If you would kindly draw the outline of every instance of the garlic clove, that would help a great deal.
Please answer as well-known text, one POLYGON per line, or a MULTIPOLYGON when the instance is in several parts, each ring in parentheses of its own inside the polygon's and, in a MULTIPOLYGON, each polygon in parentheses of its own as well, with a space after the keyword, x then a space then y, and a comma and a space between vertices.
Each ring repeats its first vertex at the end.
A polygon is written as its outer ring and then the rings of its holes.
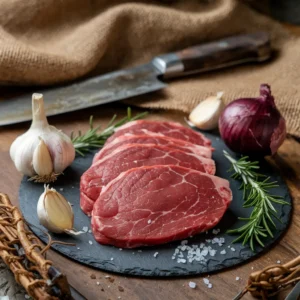
POLYGON ((221 113, 225 106, 223 100, 222 101, 223 92, 218 92, 216 96, 213 96, 209 97, 197 105, 192 111, 189 116, 189 119, 193 125, 200 129, 205 130, 210 130, 214 129, 218 127, 218 121, 221 113))
POLYGON ((33 153, 33 161, 32 159, 33 168, 37 175, 41 177, 45 177, 51 175, 53 172, 53 166, 52 159, 49 152, 47 147, 43 139, 40 136, 40 141, 33 153))
POLYGON ((72 142, 70 138, 61 131, 50 125, 51 133, 46 134, 48 143, 47 144, 48 149, 53 160, 53 169, 56 174, 62 173, 66 168, 68 166, 74 161, 75 157, 75 149, 72 142))
POLYGON ((39 199, 37 207, 37 212, 40 223, 46 228, 50 231, 56 233, 60 233, 72 231, 74 222, 74 216, 72 208, 66 199, 62 195, 52 188, 50 190, 49 186, 45 186, 45 189, 39 199))

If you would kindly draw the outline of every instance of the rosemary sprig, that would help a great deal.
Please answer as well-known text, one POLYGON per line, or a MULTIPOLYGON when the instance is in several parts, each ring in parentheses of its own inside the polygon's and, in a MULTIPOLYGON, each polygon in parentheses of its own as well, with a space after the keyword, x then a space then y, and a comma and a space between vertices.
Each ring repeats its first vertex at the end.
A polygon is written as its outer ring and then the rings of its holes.
POLYGON ((110 121, 107 126, 104 130, 98 133, 100 126, 93 128, 93 116, 91 116, 89 122, 90 128, 87 132, 83 134, 79 130, 77 135, 74 135, 74 132, 71 133, 71 139, 76 151, 79 155, 83 156, 93 148, 98 148, 102 147, 108 138, 113 134, 115 129, 119 127, 128 122, 136 120, 142 118, 147 115, 147 112, 140 113, 133 117, 132 116, 130 107, 127 108, 127 116, 117 122, 115 122, 117 115, 115 114, 110 121))
POLYGON ((248 208, 253 206, 253 210, 248 218, 239 218, 247 223, 236 229, 227 231, 228 233, 239 234, 241 235, 232 242, 242 241, 243 245, 249 243, 253 252, 254 250, 254 243, 256 242, 264 247, 262 239, 268 236, 273 237, 273 234, 271 228, 276 229, 276 226, 274 222, 274 218, 281 222, 280 218, 277 216, 277 212, 273 205, 275 203, 285 205, 289 205, 289 203, 282 200, 282 197, 270 194, 269 189, 277 187, 277 182, 271 182, 269 177, 258 173, 259 166, 257 161, 252 162, 248 160, 247 156, 240 158, 242 159, 236 160, 233 158, 225 151, 223 151, 224 155, 231 162, 231 167, 229 171, 234 172, 232 178, 242 180, 241 188, 243 189, 243 197, 244 203, 243 207, 248 208))

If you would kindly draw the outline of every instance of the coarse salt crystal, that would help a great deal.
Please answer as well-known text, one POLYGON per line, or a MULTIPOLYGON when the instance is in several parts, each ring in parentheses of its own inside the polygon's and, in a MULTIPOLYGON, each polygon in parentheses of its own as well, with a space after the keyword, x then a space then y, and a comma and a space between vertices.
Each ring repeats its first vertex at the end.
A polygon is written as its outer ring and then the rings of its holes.
POLYGON ((92 230, 88 230, 89 233, 92 233, 92 230))
POLYGON ((230 250, 234 252, 235 252, 235 248, 231 247, 230 250))
POLYGON ((239 281, 240 279, 240 277, 236 277, 236 281, 239 281))
POLYGON ((209 280, 210 279, 204 278, 203 277, 203 282, 207 285, 210 283, 209 280))
POLYGON ((220 254, 222 254, 222 255, 226 254, 226 250, 225 249, 221 251, 220 250, 220 254))
POLYGON ((156 258, 159 253, 157 252, 155 252, 153 256, 156 258))
POLYGON ((113 257, 109 259, 112 261, 115 259, 113 257))
POLYGON ((215 255, 217 251, 213 249, 209 249, 209 252, 210 256, 215 256, 215 255))
POLYGON ((142 250, 138 250, 138 252, 142 252, 142 250))
POLYGON ((91 241, 89 241, 89 244, 92 245, 94 243, 91 241))
POLYGON ((195 282, 191 282, 190 280, 189 285, 189 287, 194 289, 195 287, 196 289, 196 283, 195 282))
POLYGON ((182 240, 181 243, 182 246, 186 245, 188 242, 188 240, 182 240))
POLYGON ((121 296, 118 296, 118 299, 121 299, 121 296))
POLYGON ((277 260, 277 264, 280 264, 282 262, 279 260, 277 260))
MULTIPOLYGON (((30 296, 26 294, 25 295, 25 299, 30 299, 30 296)), ((5 299, 9 299, 9 297, 5 298, 7 297, 1 297, 2 300, 2 298, 5 299)))
POLYGON ((88 232, 88 228, 89 227, 85 226, 81 229, 85 232, 88 232))
POLYGON ((60 191, 63 191, 63 188, 60 188, 60 191))
POLYGON ((121 251, 124 249, 120 248, 118 249, 121 251))
POLYGON ((220 231, 220 229, 213 229, 212 232, 214 235, 218 234, 220 231))
POLYGON ((78 250, 80 250, 80 247, 77 247, 78 250))
POLYGON ((212 284, 210 282, 208 285, 208 288, 212 289, 210 288, 212 288, 212 284))
POLYGON ((108 275, 106 275, 105 278, 110 278, 110 276, 108 275))
POLYGON ((100 285, 100 282, 95 283, 98 285, 100 285))
POLYGON ((148 221, 148 224, 152 224, 150 223, 152 222, 150 218, 148 221))

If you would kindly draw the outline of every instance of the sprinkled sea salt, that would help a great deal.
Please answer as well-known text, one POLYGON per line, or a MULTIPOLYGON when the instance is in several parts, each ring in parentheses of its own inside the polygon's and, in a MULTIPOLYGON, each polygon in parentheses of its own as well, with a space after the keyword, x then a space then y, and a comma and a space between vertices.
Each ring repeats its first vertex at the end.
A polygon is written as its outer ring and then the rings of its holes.
POLYGON ((195 287, 196 289, 196 283, 191 281, 189 283, 189 287, 194 289, 195 287))
POLYGON ((105 278, 110 278, 110 276, 108 275, 106 275, 105 278))
POLYGON ((210 288, 212 288, 212 284, 210 282, 208 285, 208 288, 212 289, 210 288))
POLYGON ((280 264, 282 262, 279 260, 277 260, 277 264, 280 264))
POLYGON ((240 277, 236 277, 236 281, 239 281, 240 279, 240 277))
POLYGON ((89 233, 92 233, 92 230, 88 230, 89 233))
POLYGON ((120 248, 118 249, 121 251, 124 249, 120 248))
POLYGON ((85 232, 88 232, 88 228, 89 227, 85 226, 81 229, 85 232))
POLYGON ((157 252, 156 252, 152 255, 156 258, 159 253, 157 252))
POLYGON ((214 235, 218 234, 220 231, 220 229, 213 229, 212 232, 214 235))
POLYGON ((94 243, 91 241, 89 241, 89 244, 92 245, 94 243))
POLYGON ((148 221, 148 224, 152 224, 150 223, 152 222, 150 218, 148 221))
MULTIPOLYGON (((25 295, 25 299, 30 299, 30 296, 26 294, 25 295)), ((10 298, 5 296, 0 298, 3 299, 5 300, 10 298)))
POLYGON ((209 283, 209 279, 207 278, 203 278, 203 280, 204 284, 208 285, 209 283))
POLYGON ((226 254, 226 250, 225 249, 221 251, 220 250, 220 254, 225 255, 226 254))
POLYGON ((234 252, 235 252, 235 248, 231 247, 230 250, 234 252))
POLYGON ((142 252, 142 250, 138 250, 138 252, 142 252))
POLYGON ((80 250, 80 247, 77 247, 78 250, 80 250))
POLYGON ((63 188, 60 188, 60 191, 63 191, 63 188))
POLYGON ((98 285, 100 285, 100 282, 95 283, 98 285))
POLYGON ((112 261, 115 259, 112 257, 109 259, 112 261))

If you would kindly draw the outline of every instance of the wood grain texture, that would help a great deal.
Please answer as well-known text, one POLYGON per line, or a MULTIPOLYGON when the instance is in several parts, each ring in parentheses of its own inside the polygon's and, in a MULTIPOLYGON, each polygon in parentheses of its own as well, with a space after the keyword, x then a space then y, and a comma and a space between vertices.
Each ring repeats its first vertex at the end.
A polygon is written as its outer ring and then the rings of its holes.
MULTIPOLYGON (((277 156, 269 161, 282 173, 282 176, 286 179, 293 198, 294 210, 291 224, 287 232, 278 244, 258 258, 246 264, 215 274, 211 274, 209 279, 213 285, 213 289, 208 289, 203 282, 203 276, 192 277, 177 279, 151 279, 128 277, 101 272, 76 263, 52 251, 47 255, 68 277, 69 282, 82 294, 89 300, 106 299, 126 299, 133 300, 188 299, 201 299, 205 300, 230 299, 242 289, 251 272, 261 269, 270 264, 274 264, 279 260, 284 263, 298 255, 300 248, 300 157, 300 145, 292 139, 287 139, 281 147, 277 156), (198 285, 194 290, 188 287, 189 281, 193 281, 198 285), (109 274, 112 278, 104 278, 109 274), (241 280, 236 281, 237 275, 241 280)), ((25 123, 17 125, 0 128, 0 191, 9 194, 13 202, 17 205, 18 192, 21 176, 15 169, 9 157, 9 147, 15 137, 25 131, 29 124, 25 123)), ((123 116, 126 110, 120 103, 113 105, 107 105, 70 114, 49 118, 50 123, 64 130, 68 135, 73 130, 81 129, 83 131, 87 129, 89 116, 93 113, 95 125, 106 124, 114 113, 118 113, 119 117, 123 116)), ((147 117, 152 119, 177 121, 184 123, 184 115, 173 112, 153 112, 147 117)), ((287 292, 283 292, 278 299, 283 299, 287 292)), ((244 299, 253 299, 248 294, 244 299)))

